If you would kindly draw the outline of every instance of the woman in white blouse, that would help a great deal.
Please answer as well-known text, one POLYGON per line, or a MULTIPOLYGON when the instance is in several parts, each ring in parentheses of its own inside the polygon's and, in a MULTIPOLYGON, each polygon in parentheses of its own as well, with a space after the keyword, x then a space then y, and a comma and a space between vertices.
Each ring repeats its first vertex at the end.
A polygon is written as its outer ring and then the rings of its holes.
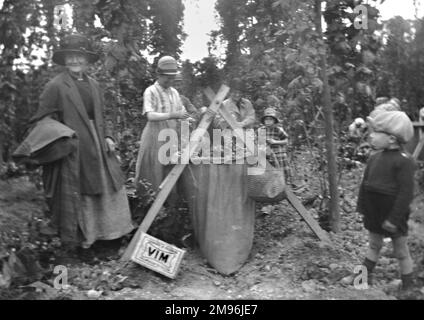
POLYGON ((157 75, 157 81, 146 89, 143 96, 143 114, 146 114, 148 121, 141 136, 139 156, 137 160, 135 182, 138 183, 142 178, 151 184, 153 189, 157 190, 159 186, 169 172, 172 167, 166 164, 170 155, 165 156, 160 150, 163 145, 179 141, 160 141, 166 135, 164 129, 174 129, 177 137, 179 132, 179 124, 180 120, 190 118, 183 105, 178 92, 172 85, 178 72, 176 60, 169 56, 165 56, 158 60, 157 75), (159 136, 162 131, 162 137, 159 136))

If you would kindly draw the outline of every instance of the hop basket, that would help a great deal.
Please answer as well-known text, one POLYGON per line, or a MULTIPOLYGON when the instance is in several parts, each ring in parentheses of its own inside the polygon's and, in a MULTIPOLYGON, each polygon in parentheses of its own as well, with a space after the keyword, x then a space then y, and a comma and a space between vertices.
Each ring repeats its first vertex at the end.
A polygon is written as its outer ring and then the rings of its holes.
POLYGON ((261 167, 250 167, 250 173, 247 177, 248 189, 248 196, 255 201, 265 203, 276 203, 286 198, 285 192, 286 186, 284 173, 278 162, 277 158, 273 152, 270 153, 273 156, 276 167, 271 166, 268 161, 265 168, 261 167))

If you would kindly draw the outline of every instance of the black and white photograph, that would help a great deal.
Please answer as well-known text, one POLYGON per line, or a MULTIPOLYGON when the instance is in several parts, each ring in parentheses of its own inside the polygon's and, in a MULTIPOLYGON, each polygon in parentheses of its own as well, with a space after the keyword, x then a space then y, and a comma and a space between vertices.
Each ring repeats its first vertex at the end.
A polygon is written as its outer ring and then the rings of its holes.
POLYGON ((55 300, 134 300, 154 303, 139 305, 156 319, 221 318, 231 317, 257 319, 272 311, 280 313, 283 301, 374 300, 424 300, 424 0, 0 0, 0 301, 55 300))

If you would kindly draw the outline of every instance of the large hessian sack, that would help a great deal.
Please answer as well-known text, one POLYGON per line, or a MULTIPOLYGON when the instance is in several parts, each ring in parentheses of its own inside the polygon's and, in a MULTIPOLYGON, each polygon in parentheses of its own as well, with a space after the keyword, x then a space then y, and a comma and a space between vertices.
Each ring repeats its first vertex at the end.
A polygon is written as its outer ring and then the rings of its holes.
POLYGON ((189 164, 182 174, 182 182, 192 217, 195 235, 202 255, 206 258, 210 265, 223 274, 230 274, 238 270, 248 258, 253 243, 255 212, 255 202, 248 197, 247 190, 247 165, 235 164, 203 164, 197 165, 189 164))

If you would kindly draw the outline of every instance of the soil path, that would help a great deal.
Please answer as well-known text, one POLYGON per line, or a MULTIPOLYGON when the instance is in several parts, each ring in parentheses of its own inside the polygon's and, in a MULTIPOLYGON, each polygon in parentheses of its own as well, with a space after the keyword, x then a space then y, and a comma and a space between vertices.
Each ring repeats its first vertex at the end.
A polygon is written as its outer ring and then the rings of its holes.
MULTIPOLYGON (((344 174, 341 184, 342 230, 338 235, 331 234, 334 246, 322 246, 297 213, 284 201, 265 214, 258 205, 253 248, 249 258, 237 273, 230 276, 223 276, 208 265, 195 246, 188 246, 177 277, 171 280, 133 263, 125 265, 116 260, 100 261, 93 265, 79 263, 68 266, 68 287, 58 291, 54 289, 50 290, 38 286, 36 290, 10 290, 8 295, 3 294, 3 298, 38 299, 174 299, 183 300, 250 299, 397 299, 396 286, 398 282, 397 264, 388 245, 383 249, 382 257, 376 270, 376 285, 366 290, 358 290, 343 283, 342 279, 351 273, 354 267, 360 263, 366 248, 366 233, 362 226, 361 217, 355 212, 356 190, 363 167, 344 174)), ((25 178, 0 182, 0 257, 5 258, 10 249, 29 234, 27 241, 31 241, 31 225, 44 218, 45 207, 42 192, 38 190, 25 178)), ((411 223, 411 250, 416 263, 417 274, 423 275, 423 267, 419 262, 423 255, 424 241, 423 209, 424 201, 422 196, 417 196, 414 202, 411 223)), ((316 191, 309 186, 300 196, 305 203, 309 203, 308 209, 318 218, 320 199, 309 201, 316 191)), ((49 269, 39 281, 52 287, 54 278, 53 272, 54 262, 44 269, 49 269)), ((34 244, 33 250, 39 250, 44 246, 49 247, 51 242, 34 244)), ((423 295, 418 293, 424 282, 419 282, 414 298, 422 299, 423 295)))

